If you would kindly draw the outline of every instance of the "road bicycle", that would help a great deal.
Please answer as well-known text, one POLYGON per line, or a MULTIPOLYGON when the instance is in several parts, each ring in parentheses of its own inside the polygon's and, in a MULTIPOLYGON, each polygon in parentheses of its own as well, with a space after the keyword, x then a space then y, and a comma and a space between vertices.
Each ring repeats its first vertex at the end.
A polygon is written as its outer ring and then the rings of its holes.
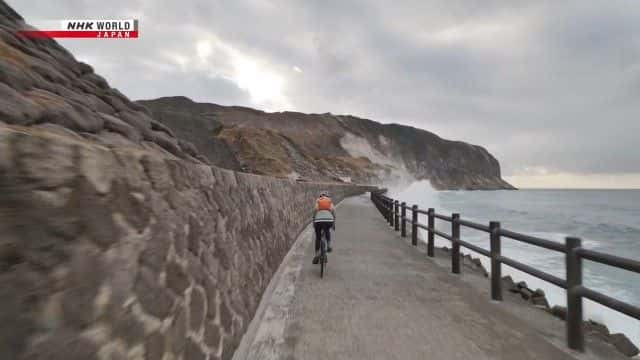
POLYGON ((328 262, 327 249, 328 245, 326 232, 330 231, 330 229, 323 229, 321 233, 320 254, 319 260, 320 266, 320 277, 323 278, 327 262, 328 262))

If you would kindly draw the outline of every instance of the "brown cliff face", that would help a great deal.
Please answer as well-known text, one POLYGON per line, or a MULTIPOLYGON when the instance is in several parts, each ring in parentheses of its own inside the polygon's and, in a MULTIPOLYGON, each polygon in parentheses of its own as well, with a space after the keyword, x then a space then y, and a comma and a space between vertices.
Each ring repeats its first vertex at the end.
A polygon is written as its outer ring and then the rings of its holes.
MULTIPOLYGON (((185 133, 179 134, 194 143, 213 141, 226 143, 242 170, 254 173, 327 180, 341 179, 364 183, 380 183, 407 175, 417 179, 429 179, 436 189, 513 189, 511 185, 501 179, 499 162, 482 147, 457 141, 445 140, 430 132, 415 128, 396 124, 381 124, 370 120, 349 116, 338 116, 330 114, 306 114, 294 112, 269 113, 243 107, 196 103, 182 97, 167 97, 154 100, 138 101, 163 122, 171 114, 196 114, 201 127, 212 126, 221 127, 220 131, 206 133, 207 140, 202 139, 203 133, 199 132, 196 139, 185 133)), ((187 125, 183 123, 176 127, 174 119, 163 123, 177 133, 187 125)), ((206 153, 211 159, 217 156, 213 153, 206 153)))

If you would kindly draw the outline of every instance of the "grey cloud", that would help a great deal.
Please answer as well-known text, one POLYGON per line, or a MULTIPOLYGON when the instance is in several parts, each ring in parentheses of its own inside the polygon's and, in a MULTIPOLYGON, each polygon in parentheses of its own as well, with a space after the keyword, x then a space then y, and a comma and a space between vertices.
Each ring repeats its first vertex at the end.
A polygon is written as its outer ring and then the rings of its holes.
POLYGON ((407 1, 390 3, 386 1, 194 1, 150 0, 97 2, 20 0, 9 2, 26 18, 104 17, 142 14, 141 29, 143 38, 135 41, 63 41, 64 45, 80 58, 94 59, 95 68, 131 98, 149 98, 166 95, 185 95, 203 101, 259 107, 246 89, 213 70, 232 66, 226 54, 214 51, 209 68, 195 65, 181 68, 166 58, 168 52, 196 59, 195 47, 202 34, 211 34, 243 54, 260 61, 285 79, 283 94, 295 111, 347 113, 385 122, 405 123, 431 130, 444 137, 472 142, 486 147, 500 159, 506 176, 531 167, 583 174, 640 172, 640 152, 636 148, 640 126, 640 4, 635 1, 494 1, 472 2, 460 0, 407 1), (303 73, 291 71, 297 65, 303 73))

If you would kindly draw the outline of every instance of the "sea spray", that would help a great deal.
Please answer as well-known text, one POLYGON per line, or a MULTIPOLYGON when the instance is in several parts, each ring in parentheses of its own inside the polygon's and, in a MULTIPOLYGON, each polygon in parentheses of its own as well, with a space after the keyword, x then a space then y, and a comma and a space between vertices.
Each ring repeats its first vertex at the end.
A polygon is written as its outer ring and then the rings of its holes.
POLYGON ((415 181, 407 185, 403 184, 391 184, 388 186, 389 196, 406 202, 407 206, 418 205, 418 207, 422 209, 433 208, 439 208, 438 197, 438 192, 434 190, 428 180, 422 180, 418 181, 415 181))
MULTIPOLYGON (((438 213, 446 213, 447 210, 442 208, 439 201, 438 192, 433 188, 428 180, 421 180, 405 185, 396 184, 388 186, 389 192, 389 196, 400 201, 404 201, 409 208, 416 204, 421 209, 435 208, 438 213)), ((450 246, 450 242, 436 237, 435 241, 435 245, 440 247, 445 246, 450 246)), ((428 238, 425 230, 419 229, 418 234, 419 241, 424 241, 428 238)), ((448 231, 445 225, 436 221, 436 229, 444 231, 448 231)), ((426 224, 427 222, 425 215, 421 215, 420 222, 426 224)))

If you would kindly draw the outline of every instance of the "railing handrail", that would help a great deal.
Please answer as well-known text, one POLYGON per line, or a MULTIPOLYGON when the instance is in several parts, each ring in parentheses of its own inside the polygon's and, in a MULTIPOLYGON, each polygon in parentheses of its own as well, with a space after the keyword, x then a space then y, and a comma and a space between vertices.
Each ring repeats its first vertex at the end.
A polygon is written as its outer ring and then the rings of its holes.
POLYGON ((581 247, 578 251, 578 255, 585 259, 586 259, 603 264, 626 270, 633 272, 640 273, 640 262, 625 258, 609 254, 587 249, 581 247))
POLYGON ((584 339, 582 321, 582 298, 587 298, 609 308, 640 320, 640 308, 586 287, 582 285, 582 258, 591 261, 640 274, 640 261, 582 248, 580 239, 567 237, 564 244, 500 228, 500 222, 491 222, 489 226, 461 219, 458 214, 446 215, 436 213, 434 209, 419 209, 417 205, 409 206, 389 197, 382 195, 386 190, 371 192, 371 199, 381 212, 395 229, 399 229, 398 222, 402 222, 402 236, 406 236, 406 223, 412 224, 412 244, 417 246, 417 228, 428 231, 427 255, 433 258, 434 234, 452 242, 452 272, 459 273, 459 247, 463 246, 491 259, 492 287, 491 291, 493 300, 502 300, 501 273, 500 267, 502 263, 567 290, 567 339, 569 348, 584 351, 584 339), (567 266, 567 278, 563 279, 500 254, 500 240, 501 236, 510 239, 554 251, 564 253, 567 266), (460 225, 490 234, 491 246, 490 251, 460 239, 460 225), (452 235, 435 229, 435 218, 452 224, 452 235), (428 215, 429 222, 428 226, 419 222, 418 214, 428 215), (411 217, 405 215, 407 210, 413 212, 411 217), (403 216, 397 214, 401 209, 403 216))

